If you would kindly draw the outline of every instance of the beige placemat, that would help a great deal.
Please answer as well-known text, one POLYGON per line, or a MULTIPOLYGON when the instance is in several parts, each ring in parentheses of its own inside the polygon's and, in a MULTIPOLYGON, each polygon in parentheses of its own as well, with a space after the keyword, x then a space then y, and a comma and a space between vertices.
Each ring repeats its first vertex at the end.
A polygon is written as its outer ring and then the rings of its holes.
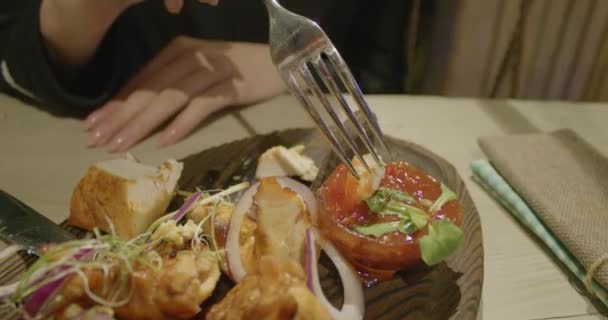
MULTIPOLYGON (((479 144, 497 170, 522 197, 544 223, 561 241, 586 269, 608 253, 608 159, 571 130, 561 130, 550 133, 530 134, 480 138, 479 144)), ((597 270, 594 277, 604 288, 608 288, 608 263, 603 263, 597 270)))

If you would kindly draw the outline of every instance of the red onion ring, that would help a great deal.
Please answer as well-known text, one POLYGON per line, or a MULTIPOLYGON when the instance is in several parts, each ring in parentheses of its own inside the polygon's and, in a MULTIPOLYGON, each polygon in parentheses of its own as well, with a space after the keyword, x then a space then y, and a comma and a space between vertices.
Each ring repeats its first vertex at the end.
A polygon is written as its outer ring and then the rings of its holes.
MULTIPOLYGON (((246 191, 243 194, 235 206, 230 221, 228 228, 226 242, 226 258, 228 263, 228 267, 234 281, 239 282, 247 274, 241 258, 240 251, 240 241, 239 237, 243 219, 247 214, 250 218, 255 219, 255 212, 250 210, 254 203, 253 199, 258 189, 259 183, 255 183, 246 191)), ((290 190, 298 194, 306 206, 310 214, 313 224, 316 220, 318 208, 316 198, 313 192, 305 185, 297 181, 287 177, 273 177, 282 187, 290 190)))
POLYGON ((365 311, 365 301, 362 286, 356 272, 348 262, 331 243, 319 237, 315 229, 309 228, 306 232, 307 259, 306 263, 307 283, 311 290, 319 300, 328 310, 334 320, 356 320, 363 319, 365 311), (344 302, 342 308, 339 310, 332 305, 327 299, 320 284, 318 269, 318 260, 317 256, 316 243, 319 243, 323 251, 325 251, 338 270, 342 283, 344 295, 344 302))
POLYGON ((226 256, 228 267, 234 281, 239 283, 246 274, 246 271, 243 265, 240 253, 240 232, 243 219, 253 204, 255 195, 258 189, 259 183, 255 183, 250 188, 245 191, 235 206, 228 227, 226 239, 226 256))

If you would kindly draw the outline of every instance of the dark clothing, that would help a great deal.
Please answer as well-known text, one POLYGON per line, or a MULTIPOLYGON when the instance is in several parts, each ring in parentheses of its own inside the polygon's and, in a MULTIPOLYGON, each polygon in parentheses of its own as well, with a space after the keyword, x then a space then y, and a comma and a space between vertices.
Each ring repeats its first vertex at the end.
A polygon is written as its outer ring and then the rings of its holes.
MULTIPOLYGON (((26 96, 50 106, 66 107, 87 112, 100 105, 113 96, 122 85, 149 60, 178 35, 185 35, 202 39, 266 43, 268 36, 267 16, 262 0, 224 0, 215 8, 192 1, 185 1, 185 7, 181 14, 173 15, 166 12, 162 0, 148 0, 127 10, 119 17, 105 37, 95 56, 76 76, 68 81, 62 81, 61 72, 50 64, 40 33, 39 16, 40 0, 0 1, 0 60, 1 64, 0 89, 26 96)), ((402 90, 405 70, 404 63, 404 33, 409 0, 283 0, 282 4, 291 10, 318 21, 332 39, 349 64, 365 92, 398 92, 402 90)))

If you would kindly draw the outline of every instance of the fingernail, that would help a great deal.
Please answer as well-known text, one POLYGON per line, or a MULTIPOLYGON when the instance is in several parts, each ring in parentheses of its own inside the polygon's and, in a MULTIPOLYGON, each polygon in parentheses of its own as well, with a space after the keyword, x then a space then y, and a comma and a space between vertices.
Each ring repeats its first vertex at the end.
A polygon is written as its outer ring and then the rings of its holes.
POLYGON ((125 145, 125 139, 121 137, 119 137, 114 139, 113 139, 111 143, 108 146, 108 151, 113 153, 116 152, 120 151, 125 145))
POLYGON ((99 123, 101 112, 107 106, 103 106, 89 114, 88 115, 84 120, 84 129, 88 131, 88 130, 92 129, 95 125, 99 123))
POLYGON ((175 137, 177 133, 175 129, 171 129, 164 133, 163 133, 159 139, 159 146, 161 147, 165 147, 170 145, 174 143, 175 141, 175 137))
POLYGON ((91 130, 95 125, 97 123, 98 119, 96 116, 89 116, 84 120, 83 125, 84 130, 87 131, 91 130))
POLYGON ((121 137, 119 137, 115 139, 108 145, 108 151, 112 152, 116 152, 120 150, 123 146, 125 142, 125 139, 121 137))
POLYGON ((103 136, 102 132, 98 130, 88 135, 87 146, 90 147, 97 147, 100 143, 103 137, 103 136))

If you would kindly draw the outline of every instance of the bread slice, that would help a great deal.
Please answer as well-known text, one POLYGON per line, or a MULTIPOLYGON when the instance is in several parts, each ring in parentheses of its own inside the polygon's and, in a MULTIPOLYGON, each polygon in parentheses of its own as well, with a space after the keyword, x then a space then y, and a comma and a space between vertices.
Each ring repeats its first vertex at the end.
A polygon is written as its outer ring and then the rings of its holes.
POLYGON ((183 169, 183 164, 174 160, 165 161, 157 168, 140 163, 132 157, 125 159, 114 159, 98 163, 90 167, 75 189, 72 196, 68 222, 73 225, 88 230, 92 230, 96 227, 105 232, 111 232, 112 227, 118 236, 124 239, 129 239, 145 232, 149 225, 164 214, 177 188, 177 182, 183 169))

